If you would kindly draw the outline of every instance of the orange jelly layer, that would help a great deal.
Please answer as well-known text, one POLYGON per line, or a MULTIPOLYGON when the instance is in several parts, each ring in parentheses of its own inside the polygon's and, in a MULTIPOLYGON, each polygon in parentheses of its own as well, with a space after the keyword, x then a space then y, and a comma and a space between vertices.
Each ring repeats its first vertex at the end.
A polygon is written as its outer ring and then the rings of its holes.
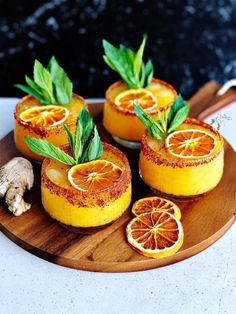
MULTIPOLYGON (((143 134, 144 134, 145 130, 144 126, 136 116, 134 112, 126 112, 119 108, 114 102, 116 97, 122 92, 129 89, 123 82, 116 82, 107 89, 106 94, 106 99, 104 109, 103 123, 108 132, 113 135, 125 140, 132 141, 140 141, 143 134)), ((156 99, 157 99, 158 107, 148 113, 152 114, 156 118, 158 118, 157 111, 167 109, 172 103, 176 97, 177 93, 172 86, 165 82, 157 79, 153 79, 150 85, 146 89, 152 92, 156 99), (168 94, 168 97, 165 95, 168 94)))
POLYGON ((113 183, 110 187, 102 191, 87 192, 78 190, 72 186, 68 180, 67 176, 70 166, 62 164, 57 161, 49 159, 45 159, 43 162, 42 171, 42 183, 41 187, 42 191, 42 203, 47 213, 53 218, 67 225, 83 228, 92 227, 97 227, 105 225, 112 222, 121 216, 123 213, 129 206, 131 199, 131 174, 128 161, 124 154, 116 148, 108 144, 103 143, 104 152, 101 158, 112 162, 121 168, 123 171, 118 180, 113 183))
POLYGON ((188 118, 177 130, 190 129, 195 129, 204 131, 213 136, 216 140, 216 145, 214 150, 209 157, 201 158, 182 158, 176 157, 170 154, 165 146, 164 142, 160 140, 156 140, 152 138, 146 133, 143 137, 141 147, 139 166, 140 174, 145 183, 154 189, 165 194, 180 197, 194 197, 205 193, 213 189, 219 182, 223 174, 224 156, 223 139, 219 133, 209 125, 195 119, 188 118))
MULTIPOLYGON (((44 128, 36 126, 29 122, 24 121, 20 118, 20 114, 24 111, 30 108, 37 106, 43 106, 34 96, 28 95, 23 97, 16 106, 14 114, 15 119, 14 136, 15 142, 17 149, 21 152, 23 156, 38 161, 42 161, 44 158, 32 152, 28 147, 25 142, 25 137, 33 137, 43 139, 57 146, 59 146, 67 143, 66 135, 63 128, 63 124, 58 125, 44 128)), ((69 110, 69 115, 64 123, 67 125, 71 132, 74 132, 75 128, 76 119, 81 110, 86 104, 83 98, 73 93, 72 102, 64 106, 69 110)))

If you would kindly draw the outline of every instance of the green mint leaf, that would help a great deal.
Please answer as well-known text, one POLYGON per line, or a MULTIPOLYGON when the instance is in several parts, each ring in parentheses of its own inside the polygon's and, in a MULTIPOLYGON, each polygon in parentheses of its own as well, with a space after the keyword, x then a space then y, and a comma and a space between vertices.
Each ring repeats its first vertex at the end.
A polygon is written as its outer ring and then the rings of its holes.
POLYGON ((190 106, 188 105, 184 105, 184 107, 182 107, 178 110, 170 124, 168 128, 168 133, 170 133, 174 131, 178 126, 182 124, 187 117, 190 109, 190 106))
POLYGON ((145 81, 143 85, 145 87, 147 87, 152 82, 154 71, 153 65, 151 61, 150 60, 146 63, 145 68, 145 81))
POLYGON ((83 144, 82 140, 83 132, 83 127, 79 120, 77 120, 76 128, 74 138, 74 142, 73 151, 74 157, 76 161, 76 163, 79 163, 83 152, 83 144))
POLYGON ((72 99, 72 91, 73 87, 71 82, 63 68, 59 65, 55 57, 52 57, 49 62, 48 69, 50 73, 53 84, 54 90, 55 90, 55 94, 56 102, 60 104, 65 104, 63 105, 70 103, 72 99))
POLYGON ((164 112, 159 112, 158 116, 162 127, 162 132, 165 133, 166 133, 167 129, 167 116, 166 111, 162 111, 164 112))
POLYGON ((52 104, 55 103, 55 99, 53 93, 53 86, 51 77, 49 71, 45 68, 43 66, 38 60, 35 60, 34 67, 34 82, 41 88, 44 98, 52 104))
POLYGON ((126 50, 122 49, 118 49, 105 40, 103 40, 103 46, 105 53, 104 59, 106 63, 110 66, 111 63, 111 68, 120 74, 121 77, 124 82, 131 88, 135 88, 135 81, 133 75, 133 70, 129 55, 126 50))
POLYGON ((102 155, 103 150, 101 140, 95 126, 92 118, 87 110, 83 108, 80 113, 77 119, 76 126, 76 130, 73 136, 65 125, 64 126, 71 149, 73 153, 74 158, 77 164, 84 162, 86 162, 97 159, 102 155))
POLYGON ((15 84, 14 86, 18 88, 26 93, 31 95, 38 99, 40 102, 46 105, 48 105, 51 103, 49 102, 43 98, 44 97, 35 90, 29 86, 27 86, 20 84, 15 84))
POLYGON ((69 155, 59 148, 43 140, 34 138, 26 137, 25 140, 29 148, 34 152, 44 157, 52 158, 61 162, 69 165, 73 165, 94 160, 100 158, 103 152, 102 142, 100 138, 96 127, 90 115, 87 110, 83 108, 77 120, 75 133, 73 135, 65 124, 63 125, 71 150, 73 157, 69 155))
POLYGON ((103 58, 105 62, 112 70, 117 71, 115 66, 113 66, 113 65, 110 60, 109 60, 107 56, 103 55, 103 58))
POLYGON ((140 86, 145 86, 146 74, 145 70, 145 66, 143 63, 141 67, 140 78, 140 86))
POLYGON ((148 131, 151 136, 157 139, 164 139, 167 135, 175 130, 184 122, 188 115, 190 109, 190 105, 185 105, 183 100, 181 96, 179 96, 174 103, 170 109, 166 111, 160 112, 158 116, 159 122, 153 116, 149 114, 142 108, 138 105, 134 103, 134 109, 136 115, 144 125, 148 131))
POLYGON ((135 56, 135 52, 133 51, 129 48, 121 44, 120 43, 119 49, 125 53, 128 60, 133 64, 135 56))
POLYGON ((134 104, 134 110, 136 115, 139 119, 144 125, 147 130, 151 136, 152 137, 158 139, 162 139, 162 128, 158 122, 140 106, 136 104, 134 104))
POLYGON ((51 158, 68 165, 75 165, 76 163, 73 157, 72 157, 63 151, 59 148, 51 144, 46 141, 39 139, 27 137, 25 137, 25 141, 28 147, 35 153, 40 155, 44 157, 51 158))
POLYGON ((143 62, 143 56, 144 50, 146 43, 147 38, 146 34, 143 38, 143 40, 140 47, 135 55, 133 63, 133 70, 134 76, 137 82, 138 80, 139 82, 141 69, 143 62))
POLYGON ((23 91, 32 95, 38 99, 41 103, 45 105, 56 104, 60 104, 64 105, 70 103, 72 99, 72 82, 71 82, 63 69, 58 63, 55 57, 51 57, 48 68, 44 68, 42 64, 37 60, 35 60, 34 67, 34 80, 30 79, 26 74, 25 79, 28 86, 20 84, 16 84, 15 86, 23 91))
POLYGON ((86 149, 83 153, 81 160, 81 162, 86 162, 98 159, 99 158, 100 158, 103 152, 103 149, 101 141, 96 127, 94 127, 94 130, 93 135, 89 143, 86 148, 86 149))
POLYGON ((178 111, 180 109, 185 106, 184 100, 183 99, 181 95, 178 95, 178 96, 173 103, 169 111, 168 116, 168 125, 170 125, 175 115, 178 111))
POLYGON ((80 155, 77 159, 78 162, 85 162, 93 160, 98 158, 101 156, 101 152, 102 146, 101 141, 95 126, 93 120, 88 111, 84 108, 83 108, 77 120, 78 125, 81 125, 81 134, 80 139, 82 150, 80 155))
POLYGON ((78 120, 82 126, 83 132, 81 139, 83 143, 83 145, 87 145, 85 144, 88 143, 88 142, 90 138, 93 133, 94 128, 94 124, 93 120, 88 111, 84 108, 83 108, 80 113, 78 120))
MULTIPOLYGON (((70 146, 71 151, 73 152, 74 150, 74 140, 75 142, 74 137, 75 136, 71 133, 66 124, 63 124, 63 127, 67 137, 68 142, 70 146)), ((75 156, 74 157, 75 159, 75 156)))
POLYGON ((39 94, 42 96, 41 88, 35 83, 34 82, 34 81, 30 79, 26 74, 25 76, 25 80, 29 87, 30 87, 34 90, 39 94))
POLYGON ((153 76, 153 66, 150 60, 145 66, 143 59, 144 50, 146 42, 146 36, 144 36, 140 47, 137 52, 135 52, 123 45, 120 45, 118 49, 105 40, 103 40, 103 46, 105 54, 103 58, 107 65, 113 70, 119 74, 121 78, 128 87, 136 89, 139 88, 144 88, 150 84, 152 80, 153 76))

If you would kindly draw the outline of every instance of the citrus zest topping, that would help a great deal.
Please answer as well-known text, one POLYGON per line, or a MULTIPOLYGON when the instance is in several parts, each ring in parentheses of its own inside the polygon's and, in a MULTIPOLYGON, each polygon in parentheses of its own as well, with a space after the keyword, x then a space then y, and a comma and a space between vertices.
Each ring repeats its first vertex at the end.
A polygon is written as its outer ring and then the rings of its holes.
POLYGON ((116 105, 122 110, 128 112, 134 112, 133 102, 134 104, 134 102, 139 105, 144 109, 148 111, 150 111, 156 108, 157 106, 157 101, 153 93, 145 89, 129 89, 119 94, 115 99, 115 105, 116 105))
POLYGON ((167 212, 173 215, 178 219, 181 219, 181 212, 178 206, 172 202, 166 199, 159 197, 147 197, 139 200, 135 202, 132 208, 132 213, 136 216, 137 216, 144 213, 158 212, 157 211, 167 212))
POLYGON ((166 139, 166 146, 170 154, 180 158, 202 158, 207 157, 212 154, 216 146, 216 139, 210 134, 204 131, 200 130, 192 129, 182 130, 176 131, 169 135, 166 139))
POLYGON ((24 111, 20 114, 20 119, 26 122, 32 123, 33 124, 39 127, 45 127, 54 126, 58 125, 62 123, 67 119, 69 115, 69 111, 67 108, 60 106, 53 105, 50 105, 46 106, 38 106, 30 108, 24 111))
POLYGON ((97 191, 101 191, 111 187, 112 184, 119 179, 122 173, 122 169, 113 163, 109 161, 103 160, 96 160, 90 162, 76 165, 71 168, 68 173, 68 179, 72 186, 81 191, 88 191, 92 192, 97 191))
POLYGON ((179 250, 182 245, 184 236, 183 230, 181 222, 168 212, 153 211, 155 212, 145 213, 140 215, 131 220, 126 229, 127 234, 127 238, 130 245, 140 253, 145 256, 156 258, 164 257, 169 256, 175 253, 179 250))

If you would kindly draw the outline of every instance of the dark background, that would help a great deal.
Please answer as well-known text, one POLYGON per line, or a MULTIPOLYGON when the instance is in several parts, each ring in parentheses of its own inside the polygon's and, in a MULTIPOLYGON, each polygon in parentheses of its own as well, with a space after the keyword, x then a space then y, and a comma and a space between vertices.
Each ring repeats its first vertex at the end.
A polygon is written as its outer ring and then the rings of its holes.
POLYGON ((102 59, 102 50, 101 41, 103 37, 115 44, 124 43, 136 49, 141 42, 142 34, 146 32, 149 36, 145 56, 151 58, 155 65, 155 77, 166 80, 175 86, 187 98, 193 93, 204 83, 209 80, 215 80, 221 83, 229 78, 236 77, 236 0, 190 0, 186 1, 150 0, 79 0, 69 1, 61 0, 41 1, 19 0, 21 1, 0 0, 0 67, 1 73, 0 96, 23 96, 22 92, 12 87, 14 83, 24 83, 24 74, 32 75, 32 65, 36 57, 46 65, 51 55, 55 55, 74 83, 74 90, 85 97, 103 97, 106 88, 119 77, 107 68, 102 59))

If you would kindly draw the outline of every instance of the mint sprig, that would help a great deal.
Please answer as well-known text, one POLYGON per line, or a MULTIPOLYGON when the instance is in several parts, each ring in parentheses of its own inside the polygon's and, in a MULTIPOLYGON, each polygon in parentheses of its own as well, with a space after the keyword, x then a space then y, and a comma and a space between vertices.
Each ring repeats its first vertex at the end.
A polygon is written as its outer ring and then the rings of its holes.
POLYGON ((63 125, 68 141, 72 154, 72 156, 68 154, 58 147, 43 140, 29 137, 25 137, 26 143, 31 150, 35 153, 44 157, 51 158, 59 161, 65 164, 70 165, 74 165, 91 161, 100 158, 103 152, 102 142, 100 138, 96 127, 94 124, 93 120, 87 110, 84 107, 77 119, 76 125, 76 129, 73 135, 65 124, 63 125))
POLYGON ((154 71, 152 62, 150 60, 145 64, 143 61, 144 48, 145 48, 147 38, 148 37, 144 36, 140 47, 136 53, 124 45, 121 45, 117 48, 104 39, 103 42, 103 46, 105 54, 103 57, 104 60, 111 69, 118 72, 124 82, 130 88, 138 89, 147 87, 152 81, 154 71))
POLYGON ((176 99, 173 104, 168 111, 162 111, 164 112, 159 111, 158 121, 151 115, 146 112, 142 107, 134 103, 134 109, 136 115, 144 125, 149 133, 153 138, 161 140, 165 138, 169 134, 177 129, 177 127, 181 125, 187 117, 190 109, 190 106, 185 103, 181 95, 179 95, 176 99))
POLYGON ((39 100, 42 104, 47 105, 56 104, 60 105, 64 105, 70 103, 72 99, 72 83, 64 70, 58 63, 54 56, 50 59, 47 69, 37 60, 35 60, 34 67, 33 76, 33 80, 26 75, 25 78, 27 85, 20 84, 16 84, 15 86, 25 92, 32 95, 39 100))
POLYGON ((51 158, 61 162, 65 164, 71 165, 75 165, 76 164, 74 158, 69 155, 59 148, 52 144, 51 144, 44 140, 29 137, 25 137, 25 139, 26 143, 31 150, 35 153, 39 155, 47 158, 51 158))

